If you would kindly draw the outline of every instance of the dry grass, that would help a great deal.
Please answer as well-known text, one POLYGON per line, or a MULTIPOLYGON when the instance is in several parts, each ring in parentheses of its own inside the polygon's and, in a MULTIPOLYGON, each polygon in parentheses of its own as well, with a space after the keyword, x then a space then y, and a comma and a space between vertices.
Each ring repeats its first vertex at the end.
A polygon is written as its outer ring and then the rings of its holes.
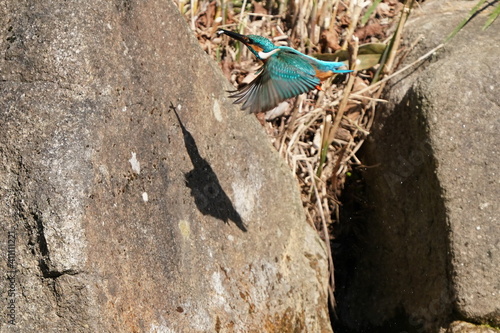
MULTIPOLYGON (((380 97, 386 81, 392 72, 402 30, 414 0, 406 0, 405 4, 394 0, 386 0, 373 2, 360 0, 281 0, 262 2, 244 0, 224 1, 192 0, 188 1, 178 0, 179 9, 190 23, 201 45, 207 53, 220 63, 224 73, 235 86, 250 82, 259 64, 245 47, 227 38, 215 35, 215 31, 220 27, 246 34, 256 34, 270 38, 275 44, 288 45, 306 54, 341 52, 348 49, 352 74, 336 77, 323 84, 323 91, 314 91, 290 101, 289 109, 281 110, 278 115, 262 114, 257 115, 281 156, 286 159, 296 175, 302 191, 303 204, 310 224, 317 229, 323 239, 332 239, 334 225, 339 222, 340 197, 347 178, 354 169, 364 165, 356 155, 371 131, 377 104, 384 102, 380 97), (363 45, 369 43, 382 43, 387 45, 383 54, 376 56, 375 66, 356 61, 363 45)), ((333 260, 330 255, 331 280, 330 289, 330 305, 334 306, 333 260)))

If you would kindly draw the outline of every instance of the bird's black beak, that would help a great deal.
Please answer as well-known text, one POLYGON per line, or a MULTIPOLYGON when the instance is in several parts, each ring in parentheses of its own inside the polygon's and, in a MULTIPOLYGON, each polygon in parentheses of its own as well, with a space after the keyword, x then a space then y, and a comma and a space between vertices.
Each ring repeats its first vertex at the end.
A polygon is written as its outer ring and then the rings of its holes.
POLYGON ((218 29, 217 33, 218 35, 225 34, 232 38, 237 40, 245 44, 246 45, 251 44, 251 42, 249 38, 247 36, 243 35, 230 31, 222 29, 218 29))

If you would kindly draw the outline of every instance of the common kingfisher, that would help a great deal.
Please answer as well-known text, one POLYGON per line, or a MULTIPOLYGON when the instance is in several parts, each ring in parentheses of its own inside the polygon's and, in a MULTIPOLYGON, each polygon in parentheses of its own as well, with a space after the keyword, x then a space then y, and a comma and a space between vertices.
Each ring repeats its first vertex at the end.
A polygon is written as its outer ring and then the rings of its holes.
POLYGON ((337 69, 346 65, 341 62, 322 61, 306 55, 290 47, 282 46, 276 46, 267 38, 256 35, 243 35, 219 28, 217 35, 225 34, 245 44, 256 57, 265 64, 256 72, 257 76, 251 83, 235 91, 229 96, 236 99, 235 104, 243 103, 242 110, 250 109, 252 113, 264 112, 272 109, 285 100, 316 89, 321 90, 321 82, 337 73, 347 73, 352 71, 337 69))

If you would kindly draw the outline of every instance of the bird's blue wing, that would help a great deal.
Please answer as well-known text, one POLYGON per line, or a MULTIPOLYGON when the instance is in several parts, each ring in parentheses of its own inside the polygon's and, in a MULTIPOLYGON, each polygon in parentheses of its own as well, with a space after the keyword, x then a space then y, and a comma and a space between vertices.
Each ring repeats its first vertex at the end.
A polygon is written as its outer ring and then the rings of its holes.
POLYGON ((315 75, 316 73, 314 68, 307 59, 297 54, 286 49, 282 49, 274 55, 267 59, 263 66, 259 71, 259 75, 250 83, 237 91, 229 97, 237 98, 234 103, 243 103, 242 108, 244 110, 248 109, 253 113, 267 111, 273 108, 283 101, 306 92, 310 91, 320 84, 320 80, 315 75))

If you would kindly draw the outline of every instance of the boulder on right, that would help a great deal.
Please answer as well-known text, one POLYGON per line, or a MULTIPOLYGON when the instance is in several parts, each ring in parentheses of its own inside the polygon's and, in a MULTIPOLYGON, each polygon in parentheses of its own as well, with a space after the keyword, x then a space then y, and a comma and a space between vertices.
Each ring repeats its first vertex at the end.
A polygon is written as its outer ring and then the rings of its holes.
MULTIPOLYGON (((339 317, 352 331, 384 326, 387 331, 436 332, 456 319, 500 328, 500 160, 499 156, 500 138, 500 22, 496 21, 485 32, 481 29, 487 18, 487 9, 470 21, 462 30, 431 57, 391 81, 386 90, 387 105, 379 113, 366 147, 364 164, 373 166, 366 173, 369 213, 362 232, 360 250, 354 261, 354 273, 339 303, 339 317)), ((443 42, 476 2, 454 1, 430 1, 413 11, 405 30, 406 50, 419 41, 400 67, 411 63, 443 42)))

